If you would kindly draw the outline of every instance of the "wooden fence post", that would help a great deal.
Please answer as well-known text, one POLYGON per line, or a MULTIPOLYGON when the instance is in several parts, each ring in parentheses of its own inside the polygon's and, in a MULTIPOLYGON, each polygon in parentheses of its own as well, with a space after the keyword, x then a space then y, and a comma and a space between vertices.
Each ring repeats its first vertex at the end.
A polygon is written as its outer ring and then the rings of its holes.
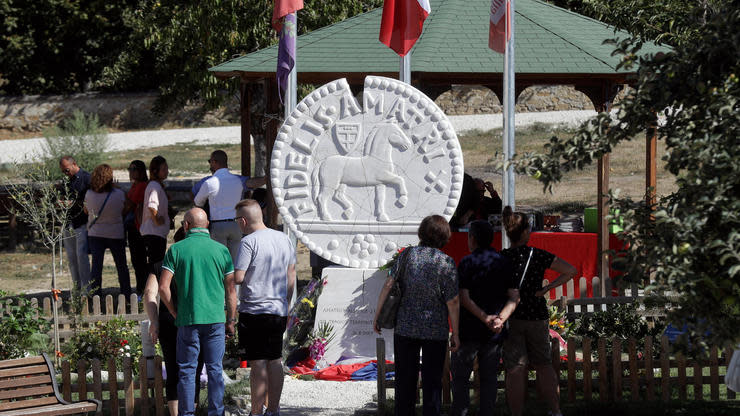
POLYGON ((65 401, 71 401, 71 374, 70 363, 67 359, 62 362, 62 396, 65 401))
POLYGON ((679 352, 676 357, 678 362, 678 378, 679 400, 685 401, 687 397, 686 384, 686 359, 685 355, 681 352, 679 352))
MULTIPOLYGON (((147 374, 147 358, 142 355, 139 359, 138 367, 139 369, 139 381, 140 399, 139 403, 140 405, 139 414, 142 416, 149 416, 149 394, 147 374)), ((196 383, 200 382, 199 381, 199 375, 196 379, 196 383)))
POLYGON ((637 362, 637 356, 636 339, 630 336, 628 343, 629 363, 630 373, 631 395, 631 401, 640 401, 639 386, 639 378, 637 362))
POLYGON ((80 359, 78 362, 78 374, 77 383, 79 395, 79 400, 87 400, 87 382, 86 377, 87 361, 80 359))
MULTIPOLYGON (((93 378, 93 394, 94 398, 102 402, 103 401, 102 388, 101 363, 99 359, 93 359, 91 364, 92 368, 93 378)), ((102 408, 98 409, 98 413, 102 413, 102 408)))
POLYGON ((713 402, 719 400, 719 377, 718 354, 718 348, 716 345, 711 347, 710 352, 710 397, 713 402))
POLYGON ((568 399, 569 402, 575 402, 576 396, 576 357, 575 353, 576 347, 574 338, 569 337, 567 341, 567 355, 568 361, 567 366, 568 372, 567 377, 568 399))
POLYGON ((583 343, 583 376, 584 398, 587 402, 592 400, 592 368, 591 345, 591 338, 584 338, 583 343))
POLYGON ((125 315, 126 313, 126 296, 123 294, 119 294, 118 297, 117 314, 120 315, 125 315))
POLYGON ((703 385, 702 381, 703 371, 703 366, 700 362, 698 358, 693 359, 693 369, 694 375, 693 373, 694 383, 694 400, 698 401, 703 399, 703 385))
POLYGON ((613 387, 614 401, 620 401, 622 398, 622 381, 621 344, 621 339, 617 338, 612 338, 613 372, 613 387))
MULTIPOLYGON (((733 354, 734 349, 732 348, 725 347, 723 354, 724 362, 724 366, 728 366, 731 360, 731 358, 733 354)), ((734 400, 736 397, 736 392, 732 391, 732 390, 728 388, 726 389, 727 395, 727 399, 730 400, 734 400)))
MULTIPOLYGON (((123 360, 124 386, 125 396, 125 416, 133 416, 134 412, 135 404, 134 390, 132 368, 132 361, 130 357, 124 357, 123 360)), ((112 303, 112 298, 110 294, 106 300, 106 305, 109 298, 112 303)))
POLYGON ((113 301, 113 297, 110 295, 106 295, 105 298, 105 315, 112 315, 114 314, 113 301))
POLYGON ((663 336, 661 339, 661 393, 662 401, 665 402, 669 401, 671 399, 670 374, 670 365, 668 351, 669 353, 669 342, 667 336, 663 336))
POLYGON ((646 400, 651 401, 655 400, 654 381, 653 358, 653 338, 650 336, 648 336, 645 341, 645 357, 644 355, 645 363, 646 391, 646 400))
POLYGON ((162 374, 162 357, 158 355, 155 355, 154 360, 154 365, 155 369, 154 374, 154 390, 156 409, 156 416, 164 416, 164 409, 166 404, 165 399, 163 395, 163 390, 164 386, 162 374))
MULTIPOLYGON (((117 369, 116 362, 114 357, 109 357, 107 362, 108 374, 109 375, 108 380, 110 396, 110 408, 111 416, 118 416, 120 407, 119 408, 118 386, 117 369)), ((98 300, 98 307, 100 305, 98 300)))
POLYGON ((386 400, 386 389, 385 385, 386 383, 385 376, 386 372, 385 345, 385 340, 382 338, 376 338, 376 352, 378 369, 377 376, 378 413, 383 414, 386 400))
POLYGON ((606 353, 606 338, 599 338, 598 342, 599 376, 599 389, 600 401, 605 402, 609 401, 608 376, 608 370, 607 363, 608 359, 606 353))

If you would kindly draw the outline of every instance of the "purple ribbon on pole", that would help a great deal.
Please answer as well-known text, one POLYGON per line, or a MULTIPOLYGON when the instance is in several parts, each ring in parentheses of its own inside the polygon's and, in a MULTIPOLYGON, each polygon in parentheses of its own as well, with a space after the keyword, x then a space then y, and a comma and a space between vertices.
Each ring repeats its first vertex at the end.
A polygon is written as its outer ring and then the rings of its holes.
POLYGON ((282 104, 289 75, 295 64, 296 47, 297 25, 297 18, 296 13, 291 13, 283 16, 283 22, 279 40, 278 53, 277 69, 276 73, 277 77, 277 82, 280 94, 280 99, 282 104))

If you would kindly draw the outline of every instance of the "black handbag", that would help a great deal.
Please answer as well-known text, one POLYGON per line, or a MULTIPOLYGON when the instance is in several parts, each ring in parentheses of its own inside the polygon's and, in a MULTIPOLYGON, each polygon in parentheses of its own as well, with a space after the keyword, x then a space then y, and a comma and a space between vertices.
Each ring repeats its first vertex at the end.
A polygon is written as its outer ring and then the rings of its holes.
POLYGON ((385 301, 382 306, 377 319, 377 323, 380 328, 391 329, 395 328, 398 309, 400 305, 402 294, 399 282, 400 278, 405 275, 406 269, 406 252, 409 249, 405 249, 399 256, 399 263, 398 271, 394 279, 393 285, 385 301))

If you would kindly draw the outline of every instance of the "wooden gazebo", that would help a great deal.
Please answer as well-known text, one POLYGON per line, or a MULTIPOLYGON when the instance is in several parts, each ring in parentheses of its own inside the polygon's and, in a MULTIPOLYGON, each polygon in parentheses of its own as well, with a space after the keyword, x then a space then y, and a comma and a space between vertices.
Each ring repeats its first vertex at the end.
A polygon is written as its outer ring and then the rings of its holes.
MULTIPOLYGON (((624 84, 630 84, 633 73, 615 70, 620 58, 612 56, 613 46, 603 44, 604 39, 627 36, 600 22, 538 0, 517 0, 516 5, 515 25, 516 51, 516 95, 532 85, 571 85, 589 97, 597 111, 609 111, 616 95, 624 84)), ((434 99, 454 85, 482 85, 491 89, 502 102, 503 80, 503 56, 487 48, 490 0, 441 0, 433 3, 432 11, 424 25, 424 31, 411 53, 411 83, 434 99)), ((365 76, 372 74, 398 78, 399 56, 377 40, 383 9, 377 9, 297 37, 297 64, 298 82, 319 85, 344 77, 356 92, 361 91, 365 76)), ((252 101, 250 83, 264 82, 266 112, 276 114, 281 110, 275 81, 277 45, 227 61, 208 70, 221 79, 241 78, 242 171, 248 176, 251 164, 250 155, 251 115, 249 109, 252 101)), ((599 271, 601 276, 608 276, 608 231, 605 219, 609 178, 609 156, 605 155, 598 162, 599 271)), ((646 187, 656 188, 656 138, 648 132, 646 159, 646 187)), ((266 137, 268 153, 279 128, 278 119, 267 123, 266 137)), ((648 45, 642 50, 647 53, 663 50, 654 45, 648 45)))

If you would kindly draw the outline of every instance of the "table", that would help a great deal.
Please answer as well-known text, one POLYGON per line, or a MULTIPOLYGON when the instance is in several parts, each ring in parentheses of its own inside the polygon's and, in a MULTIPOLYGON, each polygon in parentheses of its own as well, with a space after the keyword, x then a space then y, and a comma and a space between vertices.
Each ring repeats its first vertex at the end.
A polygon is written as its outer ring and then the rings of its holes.
MULTIPOLYGON (((579 277, 585 277, 587 284, 587 296, 593 296, 592 285, 592 278, 598 275, 597 233, 545 232, 532 232, 530 236, 529 245, 550 252, 563 259, 579 270, 574 280, 575 294, 580 293, 580 286, 579 277)), ((467 243, 467 232, 453 232, 447 244, 442 250, 454 259, 457 265, 464 256, 470 254, 467 243)), ((624 244, 614 235, 610 233, 609 245, 611 250, 620 250, 624 244)), ((501 250, 501 232, 495 232, 492 247, 501 250)), ((557 278, 557 274, 549 269, 544 278, 551 282, 557 278)), ((614 278, 622 273, 610 268, 610 277, 614 278)), ((550 297, 555 296, 553 290, 550 297)))

